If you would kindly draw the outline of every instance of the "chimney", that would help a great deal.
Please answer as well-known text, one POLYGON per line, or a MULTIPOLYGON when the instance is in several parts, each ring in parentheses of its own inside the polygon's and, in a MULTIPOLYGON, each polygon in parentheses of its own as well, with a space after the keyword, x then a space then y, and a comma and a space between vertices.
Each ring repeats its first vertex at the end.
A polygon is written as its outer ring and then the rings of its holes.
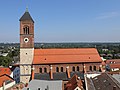
POLYGON ((50 67, 50 79, 53 79, 53 75, 52 68, 52 64, 50 67))
POLYGON ((113 90, 116 90, 116 86, 113 86, 113 90))
POLYGON ((69 77, 70 79, 70 75, 69 66, 66 67, 68 79, 69 77))

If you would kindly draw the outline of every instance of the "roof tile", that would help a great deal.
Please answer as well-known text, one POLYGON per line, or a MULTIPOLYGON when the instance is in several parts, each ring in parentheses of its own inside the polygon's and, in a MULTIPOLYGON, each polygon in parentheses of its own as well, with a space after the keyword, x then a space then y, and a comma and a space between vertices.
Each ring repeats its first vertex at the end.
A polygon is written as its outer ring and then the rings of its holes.
POLYGON ((102 61, 97 51, 97 49, 93 48, 76 48, 72 49, 35 49, 34 52, 34 57, 33 64, 41 64, 56 63, 73 63, 88 62, 100 62, 102 61))

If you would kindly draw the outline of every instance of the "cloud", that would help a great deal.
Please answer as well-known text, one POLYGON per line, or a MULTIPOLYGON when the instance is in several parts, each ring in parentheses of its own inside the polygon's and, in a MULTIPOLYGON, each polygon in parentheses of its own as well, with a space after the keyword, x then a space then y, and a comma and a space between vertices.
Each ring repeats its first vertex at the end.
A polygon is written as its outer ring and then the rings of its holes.
POLYGON ((102 13, 97 17, 95 18, 98 19, 106 19, 116 17, 120 15, 118 12, 109 12, 107 13, 102 13))

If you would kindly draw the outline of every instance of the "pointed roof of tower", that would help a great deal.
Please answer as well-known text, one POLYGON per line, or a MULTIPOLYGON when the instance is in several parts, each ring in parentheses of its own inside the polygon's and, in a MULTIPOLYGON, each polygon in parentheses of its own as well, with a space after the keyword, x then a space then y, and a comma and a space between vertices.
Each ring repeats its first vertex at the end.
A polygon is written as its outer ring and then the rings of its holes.
POLYGON ((21 17, 19 21, 31 20, 34 24, 34 22, 28 11, 28 8, 26 8, 26 10, 22 17, 21 17))

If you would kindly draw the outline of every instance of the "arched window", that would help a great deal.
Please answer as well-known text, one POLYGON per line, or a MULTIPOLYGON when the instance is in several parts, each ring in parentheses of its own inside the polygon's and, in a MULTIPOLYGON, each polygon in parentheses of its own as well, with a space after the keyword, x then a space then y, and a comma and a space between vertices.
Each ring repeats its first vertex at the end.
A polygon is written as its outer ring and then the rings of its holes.
POLYGON ((29 27, 27 27, 28 33, 29 35, 29 27))
POLYGON ((47 73, 47 68, 44 68, 44 72, 47 73))
POLYGON ((40 73, 42 73, 42 68, 39 69, 40 73))
POLYGON ((101 68, 99 66, 99 72, 101 72, 101 68))
POLYGON ((29 26, 25 26, 23 29, 24 34, 29 34, 29 26))
POLYGON ((75 67, 73 65, 72 70, 73 71, 75 71, 75 67))
POLYGON ((56 68, 56 72, 59 72, 59 68, 57 66, 56 68))
POLYGON ((23 28, 24 34, 26 34, 26 32, 25 28, 23 28))
POLYGON ((61 67, 61 72, 63 72, 63 67, 61 67))
POLYGON ((79 71, 79 66, 77 66, 77 71, 79 71))
POLYGON ((92 71, 92 66, 91 67, 90 65, 89 70, 92 71))
POLYGON ((96 71, 96 66, 94 66, 94 71, 96 71))

